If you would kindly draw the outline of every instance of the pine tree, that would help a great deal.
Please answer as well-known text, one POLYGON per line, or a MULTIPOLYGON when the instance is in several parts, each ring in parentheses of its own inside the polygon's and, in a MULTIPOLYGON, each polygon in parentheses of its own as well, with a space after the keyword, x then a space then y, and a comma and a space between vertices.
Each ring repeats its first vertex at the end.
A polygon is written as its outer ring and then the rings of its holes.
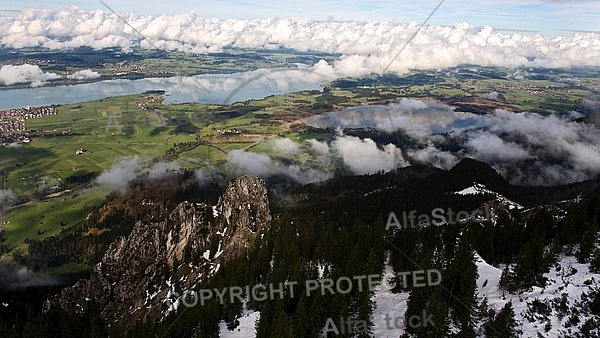
POLYGON ((292 328, 283 303, 282 299, 278 299, 274 301, 274 314, 272 326, 272 330, 269 335, 269 337, 277 338, 284 337, 293 337, 292 328))
POLYGON ((260 313, 260 317, 256 326, 257 332, 256 338, 270 338, 273 330, 273 323, 275 319, 275 311, 273 302, 269 301, 264 304, 264 306, 260 313))
POLYGON ((600 247, 596 247, 593 252, 592 257, 590 263, 590 271, 594 273, 600 273, 600 247))
POLYGON ((295 317, 293 323, 293 328, 294 336, 298 338, 308 337, 308 334, 310 330, 309 325, 307 313, 307 298, 303 292, 298 303, 296 309, 295 317))
POLYGON ((409 297, 408 308, 405 314, 406 331, 416 337, 447 337, 449 334, 450 321, 448 315, 448 307, 445 301, 448 295, 441 287, 433 288, 416 288, 412 290, 409 297), (434 324, 428 323, 423 323, 418 327, 410 327, 410 318, 413 316, 419 316, 423 322, 423 317, 427 317, 431 316, 431 320, 434 324), (413 294, 420 294, 418 297, 420 298, 424 296, 429 299, 425 302, 418 304, 416 298, 412 300, 413 294))
POLYGON ((544 247, 544 238, 540 226, 536 226, 533 232, 533 239, 521 250, 515 269, 515 276, 516 280, 522 287, 527 288, 534 286, 544 287, 547 279, 542 275, 548 271, 548 261, 545 256, 544 247))
POLYGON ((493 226, 487 222, 484 222, 481 226, 481 228, 477 228, 474 232, 474 236, 478 240, 473 242, 476 250, 481 257, 489 264, 493 264, 497 263, 495 254, 494 249, 494 244, 495 232, 493 226))
POLYGON ((515 327, 516 326, 516 322, 514 318, 514 311, 511 302, 508 302, 498 313, 493 321, 485 325, 485 330, 487 338, 518 338, 518 333, 515 327))
POLYGON ((308 314, 309 319, 307 327, 308 335, 305 337, 312 337, 317 336, 324 324, 327 317, 327 314, 323 305, 323 300, 320 294, 318 293, 310 297, 311 302, 310 307, 308 314))
POLYGON ((373 291, 363 290, 364 292, 358 292, 356 303, 357 301, 357 307, 356 305, 357 312, 356 316, 357 320, 367 323, 367 328, 366 332, 361 332, 361 336, 367 337, 371 331, 373 324, 371 317, 374 306, 373 302, 371 299, 374 293, 373 291))
POLYGON ((478 275, 473 251, 470 244, 469 236, 467 235, 461 241, 455 256, 447 270, 443 273, 444 277, 444 283, 446 290, 450 291, 452 295, 449 299, 449 305, 465 337, 470 335, 470 331, 474 336, 474 330, 476 298, 475 294, 476 288, 476 282, 478 275))
POLYGON ((579 263, 585 263, 589 261, 591 255, 595 248, 597 240, 597 226, 587 221, 584 225, 585 230, 580 241, 579 250, 575 255, 579 263))

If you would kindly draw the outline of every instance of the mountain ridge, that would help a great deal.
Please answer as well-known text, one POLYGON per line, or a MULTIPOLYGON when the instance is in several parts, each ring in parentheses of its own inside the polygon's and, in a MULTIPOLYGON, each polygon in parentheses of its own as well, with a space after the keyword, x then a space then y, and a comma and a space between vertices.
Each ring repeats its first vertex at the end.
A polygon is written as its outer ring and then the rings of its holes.
POLYGON ((120 237, 111 243, 101 262, 95 266, 89 279, 82 279, 72 286, 64 289, 57 295, 47 299, 43 306, 46 313, 56 306, 66 311, 85 312, 92 302, 100 305, 102 318, 128 330, 137 322, 158 321, 170 307, 162 301, 173 291, 171 280, 176 275, 186 288, 197 286, 218 270, 222 264, 245 253, 250 245, 263 230, 267 229, 271 218, 265 181, 249 175, 232 179, 215 207, 202 203, 181 202, 163 221, 146 224, 138 221, 129 235, 120 237))

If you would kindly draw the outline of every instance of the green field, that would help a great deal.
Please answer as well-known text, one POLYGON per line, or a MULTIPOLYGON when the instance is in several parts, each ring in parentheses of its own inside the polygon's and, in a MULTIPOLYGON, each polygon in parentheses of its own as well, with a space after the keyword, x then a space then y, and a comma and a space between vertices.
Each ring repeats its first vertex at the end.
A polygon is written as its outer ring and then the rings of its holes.
POLYGON ((242 104, 236 104, 226 107, 187 104, 164 106, 157 102, 165 127, 157 128, 144 122, 146 117, 152 122, 160 123, 149 112, 141 110, 136 103, 144 99, 147 95, 141 94, 60 106, 57 115, 28 120, 26 126, 32 140, 29 144, 14 144, 0 149, 0 166, 7 169, 8 186, 18 198, 30 198, 30 202, 9 210, 5 216, 9 222, 4 244, 11 250, 23 253, 27 252, 26 238, 40 239, 51 236, 83 219, 89 210, 100 205, 108 193, 99 189, 66 191, 62 188, 69 177, 101 172, 109 168, 120 159, 135 156, 150 160, 162 158, 178 144, 196 142, 197 135, 205 143, 210 139, 210 144, 196 144, 191 150, 178 151, 175 159, 184 168, 194 168, 225 161, 225 153, 237 149, 246 149, 263 140, 283 132, 282 128, 275 126, 260 126, 260 122, 266 112, 260 105, 271 106, 262 101, 256 106, 257 112, 230 118, 227 113, 241 108, 242 104), (216 130, 236 128, 253 135, 251 139, 240 141, 240 137, 218 135, 216 130), (113 125, 107 130, 110 115, 115 116, 122 129, 118 129, 113 125), (126 115, 133 119, 128 129, 125 125, 126 115), (84 154, 75 154, 81 148, 85 149, 84 154))
POLYGON ((64 228, 72 226, 83 219, 88 212, 102 203, 108 192, 100 189, 95 189, 74 193, 66 193, 61 196, 52 197, 39 201, 20 206, 8 211, 5 218, 9 221, 5 235, 6 241, 3 243, 11 250, 16 249, 21 253, 27 253, 27 246, 24 241, 29 238, 42 239, 57 234, 64 228))
POLYGON ((22 144, 1 149, 0 166, 7 168, 10 188, 19 196, 27 195, 64 181, 69 176, 100 172, 108 168, 119 158, 138 155, 151 158, 161 155, 176 142, 184 142, 193 139, 189 135, 160 133, 152 134, 152 129, 135 126, 129 133, 123 128, 122 132, 115 128, 105 131, 111 114, 119 118, 125 113, 141 115, 146 114, 135 106, 135 101, 141 99, 141 95, 105 99, 97 101, 61 106, 57 115, 27 120, 27 129, 41 136, 32 138, 32 143, 22 144), (76 155, 76 151, 82 148, 87 150, 83 155, 76 155), (60 133, 71 131, 65 136, 60 133), (41 181, 45 180, 51 183, 46 184, 41 181))

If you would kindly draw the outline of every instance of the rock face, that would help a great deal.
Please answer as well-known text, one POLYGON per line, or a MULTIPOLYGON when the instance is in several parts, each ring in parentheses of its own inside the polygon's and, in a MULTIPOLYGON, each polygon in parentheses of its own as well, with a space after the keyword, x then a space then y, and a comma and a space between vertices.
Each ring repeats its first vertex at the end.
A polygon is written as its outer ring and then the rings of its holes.
POLYGON ((258 232, 264 228, 264 224, 269 222, 271 218, 265 182, 252 176, 243 176, 236 179, 233 184, 228 185, 224 193, 219 199, 216 210, 221 217, 225 227, 224 232, 232 235, 229 239, 223 249, 223 256, 226 260, 246 253, 248 245, 258 232))
POLYGON ((94 269, 89 279, 81 280, 71 287, 63 289, 59 294, 47 300, 44 305, 45 311, 56 305, 67 311, 83 311, 92 300, 101 305, 103 318, 125 329, 132 327, 136 321, 158 321, 169 308, 165 300, 178 282, 178 288, 187 289, 192 288, 217 270, 222 263, 244 254, 256 237, 269 226, 271 218, 265 182, 261 179, 250 176, 242 176, 231 181, 215 207, 201 203, 180 203, 164 221, 150 224, 137 223, 129 236, 119 238, 110 245, 102 260, 94 269))

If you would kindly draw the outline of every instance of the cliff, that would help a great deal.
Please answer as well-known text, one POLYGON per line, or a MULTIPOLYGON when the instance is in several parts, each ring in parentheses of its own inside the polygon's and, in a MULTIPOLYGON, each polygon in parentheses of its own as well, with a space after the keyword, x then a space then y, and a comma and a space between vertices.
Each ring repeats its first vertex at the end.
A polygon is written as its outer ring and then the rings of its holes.
POLYGON ((242 176, 231 181, 215 207, 201 203, 182 202, 162 221, 149 224, 138 222, 128 236, 119 238, 110 245, 102 260, 93 270, 89 279, 81 280, 47 300, 44 305, 45 312, 56 305, 67 311, 84 311, 92 301, 100 305, 102 318, 126 329, 130 328, 138 321, 158 321, 169 310, 169 303, 164 301, 175 287, 175 281, 181 289, 193 288, 211 276, 222 263, 244 254, 256 237, 269 225, 271 218, 265 182, 261 179, 249 176, 242 176))

